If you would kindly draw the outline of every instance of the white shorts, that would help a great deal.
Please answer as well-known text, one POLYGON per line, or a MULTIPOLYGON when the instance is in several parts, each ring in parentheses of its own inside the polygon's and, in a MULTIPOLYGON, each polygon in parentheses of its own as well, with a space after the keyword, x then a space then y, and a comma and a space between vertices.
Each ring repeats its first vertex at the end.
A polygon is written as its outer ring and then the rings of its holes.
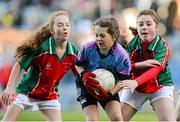
POLYGON ((143 104, 148 100, 151 102, 149 103, 151 103, 157 100, 162 98, 166 98, 171 100, 174 101, 173 95, 174 87, 172 86, 165 86, 163 87, 157 91, 151 94, 146 94, 140 93, 136 91, 135 90, 132 94, 131 91, 128 89, 123 89, 122 93, 120 97, 120 101, 125 103, 133 107, 134 109, 139 110, 140 110, 143 104))
POLYGON ((22 94, 18 94, 13 102, 13 104, 17 105, 19 107, 23 110, 25 110, 29 108, 32 108, 33 111, 45 109, 54 109, 59 110, 61 109, 61 105, 58 100, 51 100, 43 101, 32 99, 28 97, 27 96, 22 94))

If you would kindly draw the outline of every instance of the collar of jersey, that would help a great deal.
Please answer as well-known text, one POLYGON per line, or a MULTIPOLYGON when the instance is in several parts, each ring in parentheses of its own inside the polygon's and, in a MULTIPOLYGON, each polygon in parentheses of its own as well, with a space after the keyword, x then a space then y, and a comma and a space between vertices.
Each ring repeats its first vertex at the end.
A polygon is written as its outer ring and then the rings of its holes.
MULTIPOLYGON (((56 54, 55 41, 55 40, 52 35, 48 40, 49 53, 52 54, 56 54)), ((65 54, 74 54, 73 47, 72 45, 68 40, 66 49, 65 54)))
MULTIPOLYGON (((154 51, 155 48, 157 44, 160 39, 158 35, 156 35, 156 36, 150 44, 149 43, 148 50, 153 51, 154 51)), ((141 45, 139 36, 138 36, 134 38, 138 40, 137 41, 136 50, 138 50, 142 49, 142 45, 141 45)))
POLYGON ((116 43, 115 41, 112 47, 109 51, 107 55, 104 55, 100 53, 99 48, 96 44, 96 49, 100 55, 100 56, 105 57, 106 57, 111 54, 113 55, 113 51, 116 45, 117 45, 117 41, 116 43))

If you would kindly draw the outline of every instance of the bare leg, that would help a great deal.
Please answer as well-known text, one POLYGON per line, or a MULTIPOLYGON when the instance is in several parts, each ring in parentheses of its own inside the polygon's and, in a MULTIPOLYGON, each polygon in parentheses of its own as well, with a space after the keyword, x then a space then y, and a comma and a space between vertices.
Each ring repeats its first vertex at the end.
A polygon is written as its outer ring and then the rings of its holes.
POLYGON ((138 111, 129 105, 125 103, 123 103, 121 104, 121 108, 123 119, 124 121, 128 121, 132 119, 131 118, 135 115, 135 113, 138 111))
POLYGON ((14 104, 11 104, 8 108, 4 116, 3 117, 2 121, 16 121, 22 112, 23 110, 21 108, 14 104))
POLYGON ((95 105, 90 105, 88 106, 83 109, 85 114, 86 121, 90 122, 91 121, 97 121, 95 122, 99 121, 98 110, 97 106, 95 105))
POLYGON ((52 109, 42 109, 44 110, 40 110, 45 117, 46 121, 62 121, 61 113, 60 110, 52 109))
POLYGON ((110 103, 109 101, 105 107, 105 110, 107 114, 111 121, 123 121, 123 118, 122 117, 120 103, 117 101, 110 101, 110 103))
POLYGON ((159 119, 159 121, 175 121, 175 114, 173 101, 169 99, 165 98, 160 98, 162 99, 159 99, 153 102, 152 103, 153 108, 157 115, 159 119))
POLYGON ((180 121, 180 94, 179 96, 176 107, 176 120, 179 121, 180 121))
POLYGON ((0 98, 0 106, 2 107, 2 111, 0 112, 5 113, 7 109, 7 107, 0 98))

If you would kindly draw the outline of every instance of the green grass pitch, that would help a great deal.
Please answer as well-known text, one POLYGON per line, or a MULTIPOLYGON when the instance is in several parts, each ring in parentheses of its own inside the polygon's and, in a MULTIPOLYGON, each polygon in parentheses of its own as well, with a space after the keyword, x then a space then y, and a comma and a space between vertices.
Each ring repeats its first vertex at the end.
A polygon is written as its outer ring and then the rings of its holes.
MULTIPOLYGON (((39 112, 35 112, 25 111, 27 112, 23 112, 19 118, 18 121, 44 121, 43 115, 39 112)), ((63 121, 84 121, 85 119, 83 112, 62 112, 63 121)), ((157 117, 153 114, 155 113, 149 114, 137 113, 139 114, 137 114, 133 117, 132 121, 157 121, 157 117)), ((101 113, 103 114, 100 114, 100 121, 107 121, 108 119, 105 113, 101 113)), ((2 114, 0 117, 1 120, 2 116, 2 114)))

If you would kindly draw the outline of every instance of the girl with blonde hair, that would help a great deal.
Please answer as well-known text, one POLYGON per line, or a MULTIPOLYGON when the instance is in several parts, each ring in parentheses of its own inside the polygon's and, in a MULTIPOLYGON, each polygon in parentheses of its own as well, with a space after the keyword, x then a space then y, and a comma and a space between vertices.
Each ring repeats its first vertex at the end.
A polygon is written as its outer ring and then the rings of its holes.
POLYGON ((58 96, 57 87, 62 77, 71 69, 75 75, 76 73, 74 62, 75 58, 78 53, 78 49, 68 40, 70 33, 71 26, 70 23, 70 18, 68 12, 64 11, 55 11, 52 15, 48 24, 44 24, 41 28, 21 45, 17 49, 16 55, 17 61, 14 66, 12 71, 6 88, 3 92, 2 97, 3 102, 7 105, 10 105, 2 120, 3 121, 13 121, 17 120, 22 111, 31 107, 34 110, 40 110, 45 117, 46 121, 62 121, 60 107, 62 106, 58 100, 58 96), (23 76, 21 78, 19 84, 18 82, 20 75, 22 70, 24 70, 23 76))

